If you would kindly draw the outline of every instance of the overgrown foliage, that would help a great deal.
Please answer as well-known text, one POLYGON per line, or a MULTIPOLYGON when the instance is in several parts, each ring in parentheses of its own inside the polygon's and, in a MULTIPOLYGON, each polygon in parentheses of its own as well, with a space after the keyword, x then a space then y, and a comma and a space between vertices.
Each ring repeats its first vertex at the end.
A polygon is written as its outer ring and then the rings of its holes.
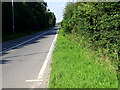
MULTIPOLYGON (((115 70, 111 69, 108 63, 106 62, 101 61, 99 57, 96 54, 95 56, 95 52, 91 50, 87 47, 83 49, 83 46, 80 44, 84 43, 84 38, 81 38, 79 44, 74 40, 76 36, 75 35, 71 35, 65 34, 65 36, 63 36, 63 31, 64 30, 60 29, 59 34, 57 40, 56 47, 53 53, 52 64, 52 70, 50 75, 50 79, 49 86, 51 88, 116 88, 116 89, 118 88, 118 84, 117 73, 115 70)), ((87 42, 86 44, 88 44, 87 42)))
POLYGON ((64 31, 64 33, 68 33, 72 35, 76 35, 76 39, 78 42, 79 43, 81 38, 84 38, 84 43, 80 44, 84 47, 86 46, 86 42, 90 42, 88 43, 91 45, 87 46, 97 53, 101 59, 106 61, 112 65, 118 70, 118 63, 120 56, 119 58, 120 46, 120 9, 120 3, 118 2, 81 2, 71 3, 73 2, 67 4, 64 13, 64 18, 61 25, 64 31))
MULTIPOLYGON (((54 13, 51 12, 47 10, 47 3, 45 2, 14 2, 14 20, 15 24, 14 27, 15 29, 15 33, 19 33, 23 32, 21 33, 29 32, 33 30, 38 30, 54 26, 56 22, 56 19, 54 13)), ((11 34, 13 33, 12 30, 12 3, 10 2, 3 2, 2 5, 2 30, 3 36, 7 34, 11 34)))

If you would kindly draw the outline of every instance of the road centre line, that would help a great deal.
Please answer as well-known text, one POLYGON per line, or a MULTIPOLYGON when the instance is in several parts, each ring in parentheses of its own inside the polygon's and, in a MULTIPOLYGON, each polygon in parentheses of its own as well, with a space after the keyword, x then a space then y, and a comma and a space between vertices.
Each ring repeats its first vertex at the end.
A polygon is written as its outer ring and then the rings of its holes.
MULTIPOLYGON (((51 55, 52 55, 52 52, 54 48, 54 45, 57 39, 58 34, 56 34, 54 39, 52 43, 48 53, 45 60, 39 73, 37 79, 30 80, 26 80, 26 82, 40 82, 36 85, 39 86, 43 80, 43 74, 46 68, 46 67, 51 55)), ((51 31, 52 29, 48 31, 47 31, 36 36, 32 38, 22 42, 22 43, 16 45, 7 49, 0 52, 0 54, 5 53, 5 52, 17 47, 18 47, 24 44, 29 42, 30 41, 39 37, 51 31)), ((1 56, 0 59, 2 58, 1 56)), ((35 87, 34 85, 33 88, 35 87)), ((58 28, 59 30, 59 27, 58 28)))
POLYGON ((41 34, 30 39, 23 42, 12 47, 0 52, 0 54, 5 53, 5 52, 17 47, 18 47, 30 41, 43 35, 51 31, 52 30, 45 32, 41 34))

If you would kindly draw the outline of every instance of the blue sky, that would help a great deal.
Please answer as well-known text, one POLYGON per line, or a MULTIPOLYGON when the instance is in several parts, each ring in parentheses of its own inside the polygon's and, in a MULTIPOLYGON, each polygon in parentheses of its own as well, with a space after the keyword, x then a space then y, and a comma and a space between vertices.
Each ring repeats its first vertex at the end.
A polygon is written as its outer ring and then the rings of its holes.
POLYGON ((65 6, 67 2, 68 1, 70 0, 63 0, 65 1, 59 0, 44 0, 46 3, 47 1, 48 7, 52 13, 53 11, 55 15, 57 20, 55 21, 58 22, 62 21, 63 17, 63 13, 65 6))

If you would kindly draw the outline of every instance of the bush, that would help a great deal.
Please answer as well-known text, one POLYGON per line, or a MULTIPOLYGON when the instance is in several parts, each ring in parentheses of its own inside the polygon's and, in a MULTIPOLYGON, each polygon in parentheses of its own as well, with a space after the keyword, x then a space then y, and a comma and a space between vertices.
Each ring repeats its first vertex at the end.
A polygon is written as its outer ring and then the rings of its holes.
MULTIPOLYGON (((91 43, 90 47, 92 47, 92 49, 100 55, 101 52, 102 54, 102 55, 110 60, 112 65, 116 68, 117 71, 118 67, 119 53, 120 48, 119 44, 120 40, 120 29, 119 31, 120 25, 120 11, 119 13, 120 7, 120 3, 118 2, 92 2, 94 3, 86 2, 78 2, 74 3, 71 3, 67 4, 67 5, 64 12, 64 18, 61 25, 65 33, 77 34, 75 35, 80 38, 81 37, 85 37, 85 41, 86 40, 90 43, 91 43)), ((79 43, 79 40, 78 41, 79 43)))

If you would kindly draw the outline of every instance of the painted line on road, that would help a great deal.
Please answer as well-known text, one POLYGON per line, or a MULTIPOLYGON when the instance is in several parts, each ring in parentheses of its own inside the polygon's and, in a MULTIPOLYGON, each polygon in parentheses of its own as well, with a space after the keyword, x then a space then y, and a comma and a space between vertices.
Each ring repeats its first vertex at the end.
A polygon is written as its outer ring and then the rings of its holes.
POLYGON ((47 65, 48 61, 49 60, 54 48, 55 43, 57 39, 58 34, 57 33, 52 43, 48 53, 46 58, 44 62, 42 67, 38 76, 38 79, 41 79, 43 76, 43 74, 47 65))
POLYGON ((5 52, 17 47, 18 47, 28 42, 41 36, 51 31, 52 30, 45 32, 41 34, 30 39, 23 42, 12 47, 0 52, 0 54, 5 53, 5 52))
MULTIPOLYGON (((56 43, 58 34, 57 33, 52 43, 48 53, 45 60, 39 73, 37 78, 38 80, 42 80, 43 76, 45 70, 49 60, 50 60, 51 57, 49 56, 51 56, 54 49, 55 43, 56 43)), ((38 85, 32 86, 32 88, 35 88, 35 86, 38 86, 42 83, 40 82, 38 83, 36 84, 38 85)))
POLYGON ((40 82, 44 80, 33 79, 35 80, 26 80, 26 82, 40 82))

